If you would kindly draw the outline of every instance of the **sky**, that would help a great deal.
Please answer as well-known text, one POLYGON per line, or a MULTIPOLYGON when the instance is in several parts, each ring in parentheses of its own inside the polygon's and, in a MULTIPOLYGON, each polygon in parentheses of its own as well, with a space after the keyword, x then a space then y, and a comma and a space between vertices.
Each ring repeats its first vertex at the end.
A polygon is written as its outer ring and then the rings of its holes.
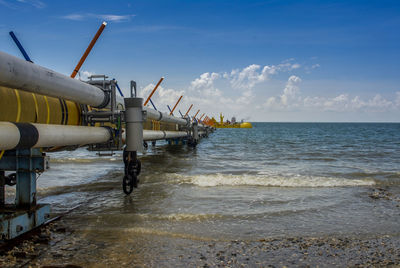
POLYGON ((277 122, 400 122, 400 1, 250 1, 137 1, 117 0, 113 1, 9 0, 0 0, 0 50, 18 57, 23 57, 8 34, 13 30, 34 63, 69 76, 91 40, 103 21, 109 23, 80 70, 78 78, 84 80, 91 74, 104 74, 117 80, 125 95, 129 93, 129 80, 137 81, 139 96, 146 98, 161 77, 166 77, 152 99, 158 110, 167 111, 167 105, 173 106, 180 96, 184 96, 177 109, 184 113, 193 102, 192 116, 200 108, 200 114, 218 117, 221 112, 228 118, 235 116, 238 120, 277 122))

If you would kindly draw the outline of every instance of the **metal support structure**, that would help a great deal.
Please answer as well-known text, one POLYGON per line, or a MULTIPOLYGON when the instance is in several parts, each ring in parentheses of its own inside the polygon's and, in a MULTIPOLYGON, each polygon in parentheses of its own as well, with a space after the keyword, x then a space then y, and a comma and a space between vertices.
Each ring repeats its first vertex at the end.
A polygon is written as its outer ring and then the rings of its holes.
POLYGON ((133 97, 137 97, 137 86, 136 81, 131 80, 130 83, 130 90, 131 96, 130 94, 131 99, 133 97))
POLYGON ((3 195, 0 198, 0 236, 4 239, 12 239, 41 225, 50 217, 50 206, 46 204, 37 204, 36 199, 36 183, 37 173, 45 171, 48 167, 48 161, 46 156, 38 149, 23 149, 7 151, 0 161, 0 189, 0 195, 3 195), (11 186, 16 183, 16 189, 15 204, 5 204, 4 199, 4 185, 7 184, 11 186), (7 176, 4 171, 15 171, 7 176))
POLYGON ((143 98, 125 98, 125 109, 126 137, 126 146, 124 150, 123 159, 125 167, 125 175, 123 179, 123 189, 124 193, 128 195, 133 191, 133 187, 137 188, 138 182, 138 177, 140 173, 141 169, 141 165, 140 160, 137 159, 137 152, 143 152, 143 124, 145 113, 143 109, 143 98))

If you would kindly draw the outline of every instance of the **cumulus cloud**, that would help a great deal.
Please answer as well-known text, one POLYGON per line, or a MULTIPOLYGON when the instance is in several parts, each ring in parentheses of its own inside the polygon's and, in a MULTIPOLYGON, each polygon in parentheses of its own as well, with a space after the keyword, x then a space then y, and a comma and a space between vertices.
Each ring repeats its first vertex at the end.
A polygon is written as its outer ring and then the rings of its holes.
MULTIPOLYGON (((167 109, 167 105, 172 106, 170 105, 174 105, 181 95, 185 95, 183 90, 167 89, 160 85, 155 93, 152 97, 152 102, 156 105, 157 109, 164 111, 168 110, 167 109)), ((156 85, 152 83, 144 87, 141 91, 140 95, 144 97, 145 98, 147 98, 156 85)), ((152 106, 149 102, 148 106, 152 108, 152 106)))
POLYGON ((298 103, 301 99, 301 97, 297 97, 300 91, 299 85, 302 81, 300 77, 293 75, 289 77, 285 87, 282 94, 278 97, 272 97, 268 98, 264 105, 265 107, 275 109, 280 109, 291 108, 295 106, 298 106, 298 103))
POLYGON ((74 13, 63 16, 59 18, 76 21, 82 21, 88 19, 99 19, 107 21, 118 22, 123 22, 131 20, 135 15, 133 14, 122 15, 110 14, 104 14, 84 13, 74 13))
POLYGON ((267 65, 263 67, 259 65, 255 64, 250 65, 242 69, 243 70, 238 69, 232 70, 230 74, 225 73, 224 78, 230 79, 230 82, 233 88, 246 89, 251 89, 257 84, 264 82, 270 79, 271 76, 276 74, 281 71, 289 71, 300 68, 300 64, 288 62, 284 62, 278 65, 267 65))

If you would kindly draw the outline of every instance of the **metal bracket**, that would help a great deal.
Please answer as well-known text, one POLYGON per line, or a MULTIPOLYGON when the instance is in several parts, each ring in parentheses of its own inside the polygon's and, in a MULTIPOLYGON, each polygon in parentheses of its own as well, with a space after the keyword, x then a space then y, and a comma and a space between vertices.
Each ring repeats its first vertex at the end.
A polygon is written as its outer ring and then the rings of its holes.
POLYGON ((36 183, 37 173, 45 171, 48 167, 48 157, 38 149, 27 149, 25 150, 18 150, 6 151, 0 161, 0 191, 1 196, 0 201, 0 236, 4 239, 12 239, 44 223, 49 218, 50 212, 50 206, 46 204, 37 205, 36 194, 36 183), (5 204, 4 192, 5 182, 5 171, 16 171, 16 189, 15 204, 5 204))

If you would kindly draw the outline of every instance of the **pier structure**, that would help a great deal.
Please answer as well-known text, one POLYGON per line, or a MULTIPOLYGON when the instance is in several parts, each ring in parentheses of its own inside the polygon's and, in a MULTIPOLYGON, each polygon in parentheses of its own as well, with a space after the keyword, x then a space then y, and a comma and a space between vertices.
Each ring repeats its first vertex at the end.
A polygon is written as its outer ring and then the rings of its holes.
MULTIPOLYGON (((189 116, 190 107, 184 116, 174 117, 173 112, 182 98, 181 96, 171 112, 162 112, 146 106, 164 78, 161 78, 159 82, 145 102, 136 93, 136 81, 131 81, 130 97, 123 98, 116 79, 110 79, 105 75, 94 75, 83 81, 74 78, 84 60, 80 61, 70 77, 38 65, 31 61, 21 59, 0 51, 0 238, 4 240, 12 239, 45 223, 50 217, 50 206, 46 204, 38 204, 36 194, 36 179, 39 174, 46 171, 49 167, 47 152, 70 149, 86 146, 90 151, 123 151, 124 173, 122 184, 124 193, 129 195, 138 184, 138 177, 141 172, 141 165, 138 154, 147 148, 147 142, 154 143, 158 140, 165 140, 170 144, 184 144, 195 147, 201 138, 207 136, 215 129, 189 116), (16 186, 15 202, 11 205, 5 202, 5 185, 16 186)), ((95 38, 105 27, 104 23, 95 38)), ((87 49, 83 58, 89 53, 87 49)))

